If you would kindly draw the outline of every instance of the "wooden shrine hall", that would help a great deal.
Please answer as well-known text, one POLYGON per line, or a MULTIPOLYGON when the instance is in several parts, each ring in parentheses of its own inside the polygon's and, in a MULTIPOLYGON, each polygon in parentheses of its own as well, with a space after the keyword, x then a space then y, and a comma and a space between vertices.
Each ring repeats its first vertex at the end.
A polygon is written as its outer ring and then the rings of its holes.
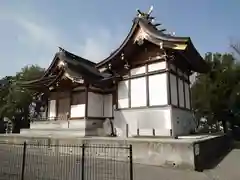
POLYGON ((20 134, 55 135, 94 136, 104 136, 113 135, 125 137, 144 136, 172 136, 185 135, 189 134, 195 130, 196 126, 191 108, 190 82, 189 77, 193 72, 204 73, 208 72, 208 66, 195 48, 189 37, 179 37, 167 33, 165 29, 160 28, 162 24, 154 24, 151 14, 152 8, 148 13, 138 12, 136 17, 134 18, 132 26, 127 36, 120 46, 105 59, 97 63, 91 61, 78 56, 62 48, 56 54, 51 64, 42 77, 39 79, 27 82, 21 82, 21 87, 39 90, 41 101, 45 101, 46 106, 41 118, 32 122, 29 129, 22 129, 20 134))

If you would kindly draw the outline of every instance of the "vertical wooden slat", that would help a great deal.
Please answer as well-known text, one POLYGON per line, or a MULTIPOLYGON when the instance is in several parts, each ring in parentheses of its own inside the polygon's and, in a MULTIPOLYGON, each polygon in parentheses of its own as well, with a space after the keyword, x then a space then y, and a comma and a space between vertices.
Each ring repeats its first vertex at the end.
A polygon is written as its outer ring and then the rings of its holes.
POLYGON ((146 101, 146 105, 148 108, 150 104, 149 95, 149 82, 148 69, 148 64, 146 64, 146 77, 145 75, 146 81, 146 99, 147 103, 146 101))
POLYGON ((85 86, 85 117, 87 120, 88 116, 88 96, 89 86, 87 83, 85 86))
POLYGON ((178 83, 179 79, 178 74, 178 69, 176 66, 176 74, 177 72, 176 80, 177 94, 177 106, 180 107, 180 103, 179 92, 179 81, 178 83))

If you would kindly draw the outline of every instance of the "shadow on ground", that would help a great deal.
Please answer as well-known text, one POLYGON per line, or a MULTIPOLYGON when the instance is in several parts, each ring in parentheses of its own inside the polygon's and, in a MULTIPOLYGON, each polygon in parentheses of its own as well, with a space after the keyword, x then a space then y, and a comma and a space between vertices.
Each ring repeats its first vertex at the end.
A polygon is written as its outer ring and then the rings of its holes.
MULTIPOLYGON (((233 150, 240 149, 240 141, 232 141, 230 146, 229 148, 225 148, 227 149, 218 155, 216 156, 215 156, 214 160, 211 161, 209 157, 209 159, 208 163, 206 163, 202 169, 198 171, 200 171, 214 169, 216 167, 223 161, 225 157, 229 155, 229 152, 230 154, 233 150)), ((215 150, 216 152, 221 150, 215 150)), ((214 156, 213 154, 212 156, 214 156)))
POLYGON ((195 170, 201 172, 204 170, 208 170, 213 169, 233 150, 234 146, 233 142, 231 138, 227 136, 226 135, 224 139, 220 138, 218 140, 218 144, 217 144, 214 146, 212 146, 211 141, 207 141, 199 144, 200 148, 201 149, 200 154, 195 156, 195 170))
POLYGON ((231 148, 227 150, 223 153, 222 153, 218 156, 217 156, 212 160, 211 160, 207 163, 200 169, 195 169, 198 171, 202 172, 203 170, 207 170, 216 168, 224 159, 233 149, 234 148, 231 148))
POLYGON ((234 149, 240 149, 240 140, 236 141, 234 141, 233 146, 234 149))

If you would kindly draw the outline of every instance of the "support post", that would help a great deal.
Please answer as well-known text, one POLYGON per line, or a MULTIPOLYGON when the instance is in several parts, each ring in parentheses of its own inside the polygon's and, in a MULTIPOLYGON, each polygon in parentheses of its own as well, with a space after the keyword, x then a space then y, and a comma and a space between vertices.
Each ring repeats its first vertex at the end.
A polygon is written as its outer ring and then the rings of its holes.
POLYGON ((84 180, 84 177, 85 173, 84 175, 85 171, 85 166, 84 168, 85 164, 85 144, 82 144, 82 159, 81 163, 82 161, 81 166, 82 170, 81 174, 82 180, 84 180))
POLYGON ((126 124, 126 137, 129 137, 129 126, 130 125, 126 124))
POLYGON ((155 136, 155 129, 153 127, 153 136, 155 136))
POLYGON ((70 120, 69 122, 70 118, 70 113, 68 111, 66 114, 68 126, 69 129, 70 125, 70 120))
POLYGON ((22 166, 21 176, 21 180, 24 180, 25 167, 26 155, 26 149, 27 145, 26 140, 23 145, 23 153, 22 166))
POLYGON ((129 154, 130 164, 129 162, 130 166, 130 180, 133 180, 133 159, 132 154, 133 156, 132 149, 132 145, 130 145, 129 150, 129 154))

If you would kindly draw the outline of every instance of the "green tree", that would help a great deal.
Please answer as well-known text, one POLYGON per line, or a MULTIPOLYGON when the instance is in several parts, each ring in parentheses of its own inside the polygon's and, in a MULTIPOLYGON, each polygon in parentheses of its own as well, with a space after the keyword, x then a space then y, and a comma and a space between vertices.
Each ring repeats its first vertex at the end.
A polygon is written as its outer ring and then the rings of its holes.
POLYGON ((206 74, 202 74, 198 75, 196 80, 192 87, 192 105, 197 117, 199 118, 203 117, 207 119, 207 123, 211 126, 216 124, 220 120, 223 124, 225 132, 226 130, 226 122, 230 122, 231 125, 238 123, 240 99, 239 94, 240 86, 239 82, 240 74, 240 66, 237 62, 232 54, 208 53, 205 55, 205 59, 209 66, 211 70, 206 74))
POLYGON ((6 80, 9 82, 6 85, 1 88, 0 93, 0 117, 7 117, 12 120, 13 123, 15 127, 15 132, 19 132, 21 127, 24 126, 26 127, 28 124, 27 118, 29 114, 29 106, 33 101, 33 96, 35 92, 35 91, 30 90, 23 88, 18 85, 20 81, 27 81, 39 78, 43 75, 44 69, 40 68, 39 66, 33 65, 31 66, 27 66, 23 68, 22 68, 20 72, 16 73, 16 75, 11 77, 6 77, 2 80, 6 80))

